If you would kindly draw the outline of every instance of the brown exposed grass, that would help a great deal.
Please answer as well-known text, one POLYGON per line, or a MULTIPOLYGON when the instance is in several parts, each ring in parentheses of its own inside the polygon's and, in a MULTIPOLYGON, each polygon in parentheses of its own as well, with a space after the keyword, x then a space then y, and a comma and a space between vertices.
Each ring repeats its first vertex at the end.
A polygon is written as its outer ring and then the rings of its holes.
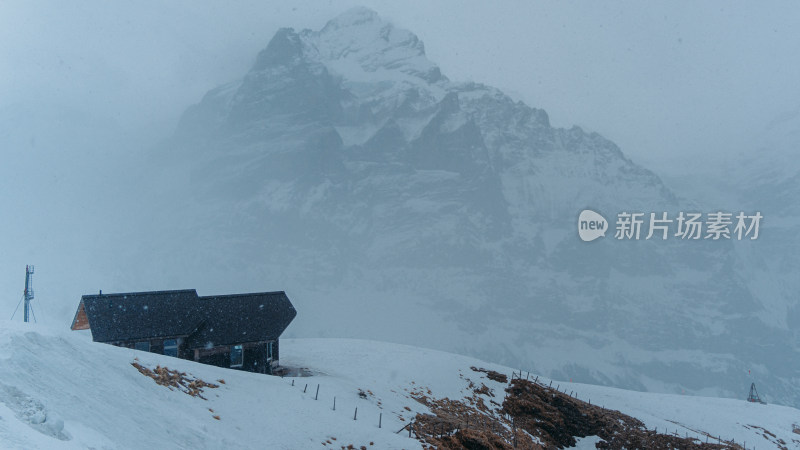
POLYGON ((549 445, 561 448, 575 446, 577 437, 598 436, 604 440, 597 444, 597 448, 606 449, 639 448, 656 449, 719 449, 728 448, 741 449, 739 445, 730 442, 720 443, 705 443, 695 439, 660 433, 647 429, 640 420, 617 411, 590 404, 546 386, 523 379, 513 379, 506 391, 508 395, 503 403, 502 412, 512 417, 514 427, 519 428, 549 445))
POLYGON ((495 434, 484 431, 470 429, 458 431, 452 435, 444 437, 437 448, 442 449, 490 450, 504 450, 511 449, 514 447, 495 434))
POLYGON ((204 388, 217 388, 220 386, 215 384, 206 382, 201 379, 195 378, 182 372, 158 365, 153 369, 144 366, 135 360, 132 364, 140 373, 153 379, 157 384, 168 387, 170 390, 177 389, 189 395, 207 400, 202 394, 204 388))
POLYGON ((508 377, 504 374, 495 371, 482 368, 478 368, 472 365, 471 369, 476 372, 485 373, 488 379, 502 383, 508 383, 508 377))
MULTIPOLYGON (((734 442, 706 443, 696 439, 648 430, 643 422, 633 417, 586 402, 548 386, 524 379, 512 379, 506 390, 506 397, 501 405, 490 400, 490 406, 483 400, 491 399, 493 392, 484 385, 471 388, 471 395, 460 400, 435 399, 419 386, 410 391, 411 397, 428 407, 432 414, 418 414, 408 426, 425 448, 438 449, 503 450, 513 448, 525 449, 564 448, 575 446, 577 437, 599 436, 602 440, 596 446, 600 449, 646 448, 651 449, 742 449, 734 442)), ((472 368, 477 372, 485 373, 487 377, 500 378, 488 371, 472 368)))

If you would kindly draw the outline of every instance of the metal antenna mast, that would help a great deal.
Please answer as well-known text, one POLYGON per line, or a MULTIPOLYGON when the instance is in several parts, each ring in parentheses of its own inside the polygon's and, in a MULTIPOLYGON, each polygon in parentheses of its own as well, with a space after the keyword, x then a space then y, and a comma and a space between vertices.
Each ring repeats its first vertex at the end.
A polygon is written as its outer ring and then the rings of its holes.
POLYGON ((29 322, 30 318, 30 312, 32 312, 30 301, 34 299, 33 283, 32 278, 34 271, 34 265, 26 266, 26 274, 24 296, 24 322, 29 322))
POLYGON ((757 403, 766 404, 760 398, 756 389, 755 384, 756 383, 751 383, 750 392, 747 400, 750 402, 757 403))

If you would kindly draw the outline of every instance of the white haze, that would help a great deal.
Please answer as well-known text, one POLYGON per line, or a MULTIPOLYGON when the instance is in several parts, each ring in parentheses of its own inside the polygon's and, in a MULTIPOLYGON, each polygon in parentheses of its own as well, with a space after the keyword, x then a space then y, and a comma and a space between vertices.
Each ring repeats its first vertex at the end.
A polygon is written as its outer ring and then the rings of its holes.
POLYGON ((604 133, 631 155, 660 158, 664 155, 726 154, 777 116, 798 107, 800 67, 794 56, 800 51, 800 38, 794 26, 800 19, 800 7, 791 2, 666 2, 658 4, 635 2, 506 2, 498 4, 478 1, 402 2, 237 2, 232 5, 190 2, 138 2, 134 4, 111 2, 5 2, 0 2, 0 103, 77 109, 115 123, 127 131, 168 133, 181 112, 212 87, 240 76, 280 26, 317 29, 329 19, 356 3, 371 7, 393 22, 415 31, 425 43, 429 57, 446 73, 496 86, 548 111, 556 126, 576 124, 604 133))
MULTIPOLYGON (((103 268, 93 265, 93 251, 125 244, 113 239, 120 231, 103 226, 103 217, 130 214, 130 228, 143 219, 127 207, 143 180, 125 180, 124 168, 138 160, 140 152, 171 133, 181 112, 213 87, 242 75, 279 27, 314 28, 357 2, 239 2, 231 4, 187 2, 45 2, 1 1, 0 6, 0 242, 0 311, 11 312, 21 293, 24 264, 39 262, 39 295, 45 317, 47 304, 72 305, 79 294, 103 285, 103 268)), ((782 113, 798 107, 800 66, 795 57, 800 51, 800 37, 792 25, 800 22, 800 7, 790 2, 749 3, 743 2, 596 3, 592 2, 388 2, 362 1, 389 19, 416 32, 425 43, 428 54, 451 77, 486 82, 547 111, 556 126, 576 124, 601 132, 637 160, 677 162, 729 157, 782 113)))
POLYGON ((800 40, 795 24, 800 22, 800 7, 793 3, 695 2, 644 3, 544 2, 347 2, 240 2, 234 5, 190 2, 0 2, 0 266, 0 313, 10 316, 21 295, 25 263, 36 264, 36 314, 46 322, 68 324, 81 293, 194 287, 206 294, 254 289, 282 289, 286 286, 261 285, 246 276, 214 278, 215 266, 199 274, 158 259, 130 258, 141 228, 168 231, 182 226, 181 217, 154 217, 149 207, 164 199, 147 188, 152 181, 136 169, 159 163, 149 154, 157 143, 172 134, 181 113, 213 87, 242 76, 279 27, 319 29, 326 21, 355 4, 364 4, 398 25, 414 31, 425 43, 429 58, 439 64, 444 74, 456 80, 473 80, 497 86, 534 107, 546 109, 556 126, 578 125, 599 132, 619 144, 623 151, 657 172, 674 167, 724 175, 712 161, 750 150, 750 144, 776 117, 799 106, 800 40))

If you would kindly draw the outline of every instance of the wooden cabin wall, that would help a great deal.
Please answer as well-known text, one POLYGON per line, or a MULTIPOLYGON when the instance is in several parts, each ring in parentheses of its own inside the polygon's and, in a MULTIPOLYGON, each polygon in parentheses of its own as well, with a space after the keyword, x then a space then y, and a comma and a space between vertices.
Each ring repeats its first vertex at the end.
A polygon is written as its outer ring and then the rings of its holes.
MULTIPOLYGON (((229 368, 259 373, 271 373, 271 368, 269 363, 268 346, 268 342, 260 342, 243 344, 243 365, 240 367, 230 367, 231 346, 221 346, 208 349, 199 349, 199 362, 220 367, 229 368)), ((194 359, 193 352, 191 358, 194 359)))
MULTIPOLYGON (((220 346, 209 348, 197 349, 198 357, 198 362, 214 366, 267 374, 272 373, 272 362, 277 362, 279 358, 279 340, 272 342, 272 357, 270 361, 269 342, 260 342, 243 344, 243 365, 239 367, 230 367, 231 346, 220 346)), ((195 350, 188 347, 185 339, 178 338, 178 357, 182 359, 195 360, 195 350)), ((164 339, 150 339, 150 353, 164 354, 164 339)), ((116 342, 114 345, 129 348, 135 348, 135 344, 142 340, 116 342)))
MULTIPOLYGON (((197 361, 204 364, 214 365, 215 366, 228 368, 230 365, 230 358, 229 347, 225 346, 220 346, 218 347, 198 349, 199 358, 197 361)), ((192 351, 192 359, 194 359, 194 351, 192 351)))
POLYGON ((180 339, 178 345, 178 357, 182 359, 193 360, 195 354, 194 350, 189 348, 185 339, 180 339))
POLYGON ((269 373, 267 343, 261 342, 262 343, 252 344, 244 346, 244 363, 241 369, 244 370, 260 373, 269 373))
POLYGON ((164 348, 162 339, 153 339, 151 340, 150 341, 150 352, 153 353, 159 354, 163 354, 163 348, 164 348))
POLYGON ((85 311, 83 303, 81 302, 78 312, 74 320, 73 324, 71 328, 73 330, 83 330, 90 329, 90 325, 88 321, 88 318, 85 311))

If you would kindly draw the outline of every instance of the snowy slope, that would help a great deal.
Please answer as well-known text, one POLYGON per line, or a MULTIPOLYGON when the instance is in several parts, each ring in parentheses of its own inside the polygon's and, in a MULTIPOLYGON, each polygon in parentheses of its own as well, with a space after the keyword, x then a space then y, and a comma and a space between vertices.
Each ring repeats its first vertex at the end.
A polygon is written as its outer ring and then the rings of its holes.
MULTIPOLYGON (((282 344, 283 365, 306 369, 311 376, 278 378, 229 370, 92 342, 88 334, 4 322, 0 328, 0 448, 31 449, 82 448, 110 449, 135 448, 255 448, 323 448, 323 441, 329 449, 351 444, 371 448, 420 448, 420 444, 404 433, 396 434, 416 413, 428 410, 409 396, 412 389, 430 389, 432 397, 459 399, 471 394, 467 381, 471 379, 501 393, 505 385, 487 379, 470 369, 471 365, 510 374, 511 369, 448 353, 393 344, 356 340, 320 339, 285 340, 282 344), (149 368, 159 364, 183 371, 208 382, 226 381, 217 388, 204 390, 205 400, 160 386, 130 365, 136 359, 149 368), (379 413, 383 413, 382 428, 378 428, 379 413), (314 399, 319 384, 319 400, 314 399), (357 406, 357 420, 352 420, 357 406)), ((798 449, 799 436, 791 432, 800 415, 796 409, 774 405, 757 405, 738 400, 641 393, 610 388, 553 381, 554 386, 576 391, 578 396, 637 417, 650 428, 668 429, 704 439, 700 431, 760 448, 776 448, 775 441, 781 439, 798 449), (758 431, 757 426, 770 431, 774 437, 758 431)))

